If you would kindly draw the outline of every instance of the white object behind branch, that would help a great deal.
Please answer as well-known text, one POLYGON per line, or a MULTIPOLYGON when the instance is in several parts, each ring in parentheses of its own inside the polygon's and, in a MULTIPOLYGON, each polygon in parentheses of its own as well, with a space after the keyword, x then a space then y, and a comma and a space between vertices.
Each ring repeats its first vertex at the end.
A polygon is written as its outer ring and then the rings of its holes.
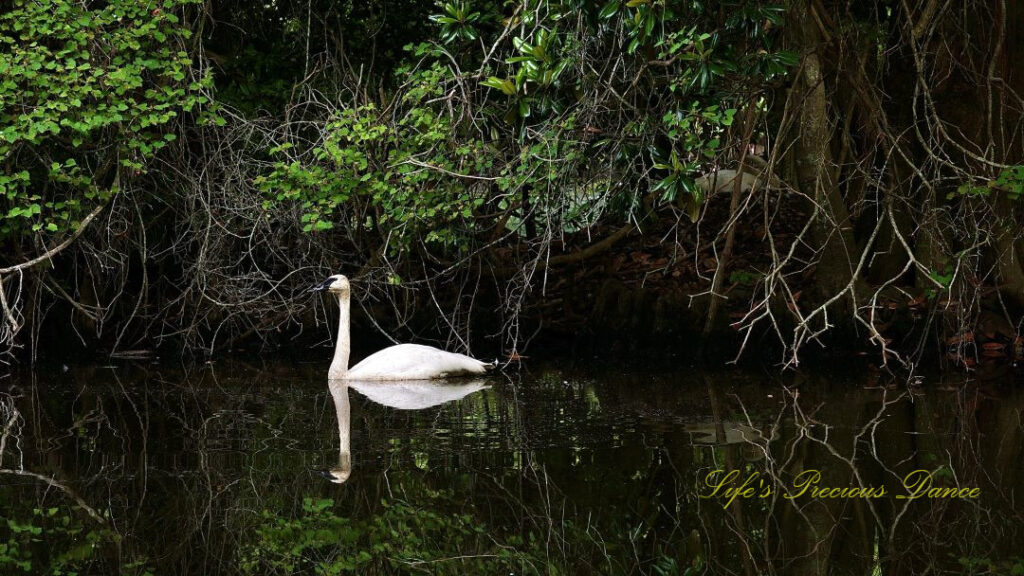
MULTIPOLYGON (((737 171, 733 169, 719 169, 696 178, 696 184, 707 194, 714 192, 731 192, 734 188, 737 177, 737 171)), ((749 192, 753 190, 760 190, 765 184, 767 178, 763 173, 759 175, 743 172, 739 179, 742 192, 749 192)), ((774 188, 781 187, 781 183, 777 178, 773 178, 770 186, 774 188)))

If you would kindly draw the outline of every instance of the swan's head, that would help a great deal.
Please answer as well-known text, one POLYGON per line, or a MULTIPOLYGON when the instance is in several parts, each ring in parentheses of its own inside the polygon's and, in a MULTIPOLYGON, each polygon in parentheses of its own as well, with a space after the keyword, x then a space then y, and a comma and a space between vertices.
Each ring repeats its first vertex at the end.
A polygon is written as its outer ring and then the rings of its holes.
POLYGON ((350 289, 350 285, 348 280, 344 275, 338 274, 329 277, 319 284, 311 288, 310 291, 318 292, 319 291, 328 291, 335 294, 348 293, 350 289))

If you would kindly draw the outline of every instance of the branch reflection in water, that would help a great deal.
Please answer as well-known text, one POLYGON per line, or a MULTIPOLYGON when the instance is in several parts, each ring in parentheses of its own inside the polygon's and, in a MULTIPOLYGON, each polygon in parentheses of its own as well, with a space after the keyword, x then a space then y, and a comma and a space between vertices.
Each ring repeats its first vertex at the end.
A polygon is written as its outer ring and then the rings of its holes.
POLYGON ((905 386, 864 388, 865 381, 831 375, 787 375, 768 381, 762 374, 544 369, 496 379, 447 383, 340 383, 325 387, 319 363, 257 367, 225 363, 199 370, 91 366, 19 374, 0 384, 0 543, 0 573, 208 575, 237 576, 304 573, 563 574, 820 574, 1013 573, 1021 563, 1018 543, 1024 536, 1024 510, 1021 506, 1024 391, 1014 386, 930 385, 910 394, 905 386), (979 488, 979 498, 896 500, 904 478, 913 470, 929 470, 936 488, 979 488), (772 486, 771 494, 708 499, 705 478, 715 470, 738 471, 734 486, 754 475, 772 486), (881 498, 816 498, 793 487, 797 477, 810 470, 820 471, 820 488, 887 488, 881 498), (327 467, 333 484, 304 471, 327 467))
POLYGON ((362 381, 330 380, 328 386, 335 406, 339 435, 339 457, 337 466, 321 473, 332 482, 340 484, 348 480, 352 472, 351 435, 349 388, 353 389, 377 404, 400 410, 421 410, 459 400, 475 392, 489 388, 482 379, 459 381, 430 380, 393 382, 387 381, 362 381))
POLYGON ((1024 442, 1020 390, 967 384, 948 392, 879 387, 863 390, 792 384, 781 390, 779 408, 769 412, 746 396, 722 394, 710 380, 707 387, 712 413, 712 421, 686 427, 702 463, 696 470, 698 515, 703 528, 709 565, 713 572, 753 574, 777 573, 814 574, 1024 573, 1024 561, 1017 546, 1022 526, 1020 456, 1024 442))

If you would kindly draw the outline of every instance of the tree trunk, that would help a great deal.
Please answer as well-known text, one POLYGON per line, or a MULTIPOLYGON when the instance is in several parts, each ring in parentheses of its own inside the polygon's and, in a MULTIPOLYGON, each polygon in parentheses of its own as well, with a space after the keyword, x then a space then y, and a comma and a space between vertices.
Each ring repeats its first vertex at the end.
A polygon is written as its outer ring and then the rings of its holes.
MULTIPOLYGON (((812 14, 814 8, 804 1, 796 1, 791 4, 791 14, 796 15, 798 40, 805 51, 799 77, 794 86, 798 104, 799 122, 796 151, 796 174, 799 189, 814 201, 812 234, 818 254, 818 262, 815 275, 816 294, 815 299, 822 302, 844 289, 852 278, 859 251, 854 240, 848 211, 839 192, 835 176, 835 165, 829 145, 832 137, 823 67, 818 51, 821 43, 818 25, 812 14)), ((837 311, 840 317, 847 316, 853 311, 847 298, 843 298, 848 304, 837 311)))

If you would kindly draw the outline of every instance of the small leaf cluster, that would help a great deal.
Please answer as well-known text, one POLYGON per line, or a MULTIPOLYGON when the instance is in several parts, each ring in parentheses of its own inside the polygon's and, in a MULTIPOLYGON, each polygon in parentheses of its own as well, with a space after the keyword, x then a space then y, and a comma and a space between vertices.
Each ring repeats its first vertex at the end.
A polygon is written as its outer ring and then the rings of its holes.
POLYGON ((479 36, 476 26, 481 21, 481 15, 479 11, 472 10, 469 3, 463 2, 448 2, 443 5, 444 13, 430 16, 430 20, 439 24, 441 28, 440 39, 442 43, 450 43, 458 39, 465 40, 476 40, 479 36))
POLYGON ((1008 167, 1000 171, 999 175, 995 178, 982 185, 972 182, 968 182, 959 186, 956 191, 947 194, 947 199, 952 199, 958 196, 965 197, 989 197, 994 190, 1005 193, 1008 199, 1012 201, 1019 200, 1024 193, 1024 165, 1017 165, 1008 167))
POLYGON ((723 110, 716 104, 701 108, 694 101, 689 110, 666 113, 662 119, 666 133, 673 143, 673 147, 667 152, 657 148, 652 148, 653 168, 669 173, 654 184, 652 191, 661 192, 661 200, 668 202, 689 195, 698 208, 703 201, 703 193, 696 184, 693 176, 706 162, 714 160, 719 152, 725 129, 732 126, 737 109, 731 108, 723 110))

